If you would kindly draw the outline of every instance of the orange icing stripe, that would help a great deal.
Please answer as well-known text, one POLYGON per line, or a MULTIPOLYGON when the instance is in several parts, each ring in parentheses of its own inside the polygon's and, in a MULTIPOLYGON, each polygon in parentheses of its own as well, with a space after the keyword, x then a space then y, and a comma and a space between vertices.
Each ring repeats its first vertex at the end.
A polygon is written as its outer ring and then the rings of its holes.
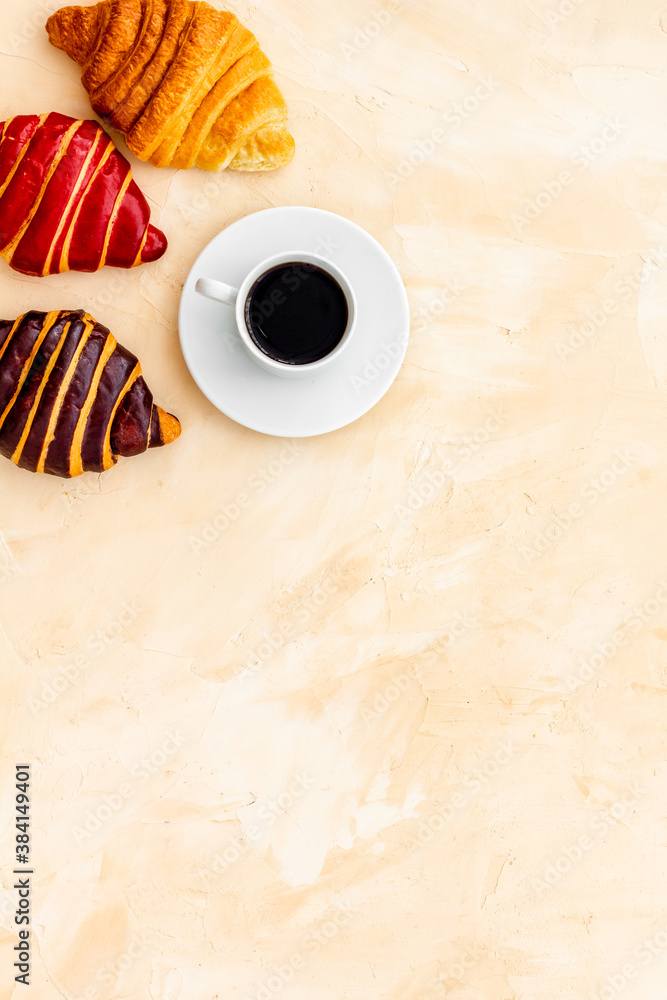
POLYGON ((84 121, 80 120, 72 125, 64 135, 58 152, 52 161, 39 193, 35 197, 32 207, 22 225, 12 239, 3 250, 3 256, 7 262, 11 263, 15 250, 39 208, 43 195, 57 168, 66 154, 72 139, 84 121))
POLYGON ((114 151, 115 147, 109 138, 104 134, 108 142, 108 146, 90 179, 88 184, 82 194, 74 216, 70 225, 61 255, 59 269, 61 273, 69 268, 69 253, 72 241, 74 231, 86 197, 91 186, 98 174, 114 151))
POLYGON ((60 315, 60 311, 54 311, 47 314, 44 324, 40 333, 35 342, 28 358, 24 364, 17 384, 13 395, 9 402, 0 416, 0 429, 18 397, 28 375, 37 354, 44 340, 60 315))
POLYGON ((65 326, 59 342, 53 352, 43 375, 43 378, 34 402, 28 415, 24 429, 15 451, 11 457, 11 461, 18 465, 27 439, 31 430, 33 422, 43 394, 57 361, 70 329, 71 321, 64 325, 65 326))
POLYGON ((126 196, 128 189, 132 182, 132 175, 130 169, 121 187, 108 222, 105 237, 102 253, 98 270, 105 266, 108 249, 114 224, 120 208, 126 196))
POLYGON ((125 397, 132 387, 137 379, 142 373, 141 365, 138 363, 130 375, 117 400, 110 417, 105 437, 103 453, 103 465, 105 470, 113 467, 115 462, 111 448, 110 440, 114 421, 117 411, 125 397))
POLYGON ((108 333, 102 353, 97 363, 85 403, 81 410, 74 434, 70 452, 70 476, 75 477, 80 475, 84 472, 81 452, 86 425, 91 410, 96 398, 100 380, 109 359, 118 346, 115 337, 108 333))
POLYGON ((84 319, 85 329, 63 380, 52 412, 36 471, 40 474, 44 472, 48 450, 55 437, 55 430, 65 396, 77 367, 80 356, 90 336, 95 325, 95 321, 86 313, 84 319))
POLYGON ((55 249, 57 245, 72 206, 78 197, 89 166, 96 152, 103 133, 98 132, 84 163, 68 203, 63 212, 61 218, 42 272, 42 276, 49 275, 55 249))
POLYGON ((23 158, 27 152, 33 140, 48 117, 48 115, 41 115, 39 118, 39 123, 30 139, 25 143, 18 156, 15 163, 4 182, 0 187, 0 199, 13 178, 23 158))

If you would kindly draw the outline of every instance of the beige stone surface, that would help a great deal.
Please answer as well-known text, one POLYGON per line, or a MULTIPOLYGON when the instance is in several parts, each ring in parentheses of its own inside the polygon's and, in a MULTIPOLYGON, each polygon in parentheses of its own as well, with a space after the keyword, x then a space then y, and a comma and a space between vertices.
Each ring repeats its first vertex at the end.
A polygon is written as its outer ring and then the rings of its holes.
MULTIPOLYGON (((667 970, 667 800, 666 796, 667 596, 664 513, 667 425, 667 10, 656 0, 335 0, 240 1, 234 8, 261 38, 289 102, 299 152, 289 169, 263 176, 161 171, 133 160, 133 169, 171 243, 166 258, 141 270, 31 279, 0 268, 1 316, 10 319, 27 309, 86 308, 140 356, 155 397, 183 420, 183 436, 175 445, 70 484, 0 465, 0 656, 3 682, 1 996, 14 992, 13 783, 15 762, 32 762, 33 983, 14 994, 44 1000, 560 1000, 661 999, 667 970), (356 425, 322 438, 290 443, 249 432, 214 410, 193 384, 179 352, 176 317, 181 286, 196 256, 213 235, 248 212, 288 203, 314 205, 351 217, 378 238, 396 260, 409 292, 414 324, 406 364, 385 399, 356 425), (238 516, 233 505, 243 492, 252 500, 238 516)), ((41 25, 54 4, 4 0, 0 12, 2 115, 51 111, 90 116, 76 65, 48 45, 41 25)))

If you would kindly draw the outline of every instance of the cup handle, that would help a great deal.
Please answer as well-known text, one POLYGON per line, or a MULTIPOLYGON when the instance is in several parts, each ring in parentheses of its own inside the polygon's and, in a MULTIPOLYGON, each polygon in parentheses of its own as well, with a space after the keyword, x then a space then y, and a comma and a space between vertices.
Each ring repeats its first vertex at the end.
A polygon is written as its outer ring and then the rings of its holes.
POLYGON ((197 282, 195 288, 196 292, 208 298, 230 306, 235 307, 238 296, 238 289, 232 287, 216 280, 205 278, 200 278, 197 282))

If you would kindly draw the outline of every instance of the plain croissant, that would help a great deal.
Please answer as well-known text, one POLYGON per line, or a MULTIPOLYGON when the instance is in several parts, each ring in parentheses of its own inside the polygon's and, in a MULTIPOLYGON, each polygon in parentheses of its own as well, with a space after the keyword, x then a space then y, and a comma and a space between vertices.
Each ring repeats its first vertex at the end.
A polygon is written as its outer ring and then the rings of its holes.
POLYGON ((101 473, 115 465, 118 457, 137 455, 148 449, 173 442, 181 433, 179 420, 155 406, 136 357, 119 345, 111 333, 83 311, 56 311, 48 313, 28 312, 14 322, 0 321, 0 453, 24 469, 69 478, 91 471, 101 473))
POLYGON ((0 255, 16 270, 29 275, 41 276, 70 270, 95 271, 105 265, 128 268, 156 260, 166 252, 167 244, 164 234, 149 223, 150 210, 145 198, 132 178, 130 165, 96 122, 80 120, 54 113, 46 115, 17 116, 0 124, 0 255))
POLYGON ((82 81, 96 113, 126 135, 128 146, 137 157, 155 165, 188 168, 194 165, 207 169, 269 170, 287 164, 294 155, 294 140, 286 128, 287 107, 274 79, 271 66, 253 34, 242 26, 234 14, 217 10, 208 3, 189 0, 104 0, 92 7, 64 7, 48 18, 47 29, 51 43, 61 49, 83 67, 82 81))

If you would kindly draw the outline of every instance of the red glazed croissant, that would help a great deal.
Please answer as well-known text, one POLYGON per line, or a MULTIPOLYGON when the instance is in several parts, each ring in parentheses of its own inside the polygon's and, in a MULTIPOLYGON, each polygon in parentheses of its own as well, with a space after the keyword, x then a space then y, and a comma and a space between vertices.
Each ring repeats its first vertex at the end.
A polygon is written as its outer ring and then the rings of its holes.
POLYGON ((69 478, 88 472, 100 473, 114 466, 119 456, 131 456, 174 441, 181 433, 179 420, 153 404, 153 398, 143 378, 137 358, 118 344, 112 334, 86 313, 79 311, 29 312, 13 322, 0 321, 0 453, 25 470, 69 478))
POLYGON ((17 116, 0 124, 0 255, 16 270, 29 275, 42 276, 69 270, 95 271, 105 265, 128 268, 159 259, 166 252, 167 244, 164 234, 149 223, 150 210, 145 198, 132 178, 130 165, 95 121, 80 121, 53 112, 49 115, 17 116))

